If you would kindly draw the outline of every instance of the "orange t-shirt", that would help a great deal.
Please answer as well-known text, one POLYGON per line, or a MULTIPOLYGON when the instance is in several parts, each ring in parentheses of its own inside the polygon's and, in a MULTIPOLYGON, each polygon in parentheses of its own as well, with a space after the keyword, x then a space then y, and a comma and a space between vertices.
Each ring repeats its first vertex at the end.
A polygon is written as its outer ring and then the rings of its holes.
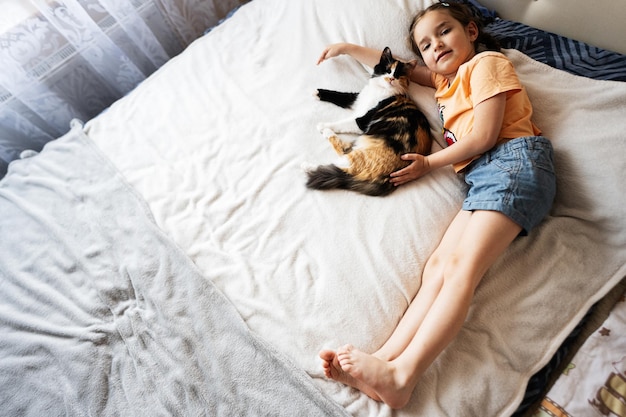
MULTIPOLYGON (((436 89, 435 97, 438 103, 439 115, 444 127, 444 137, 449 146, 459 140, 472 131, 474 119, 473 108, 479 103, 500 93, 506 92, 506 106, 501 130, 497 141, 497 145, 514 138, 540 135, 541 131, 531 122, 532 108, 529 98, 518 78, 513 65, 507 57, 501 53, 488 51, 477 54, 469 61, 460 66, 453 81, 449 86, 447 78, 436 73, 431 76, 436 89)), ((455 172, 459 172, 480 155, 454 165, 455 172)))

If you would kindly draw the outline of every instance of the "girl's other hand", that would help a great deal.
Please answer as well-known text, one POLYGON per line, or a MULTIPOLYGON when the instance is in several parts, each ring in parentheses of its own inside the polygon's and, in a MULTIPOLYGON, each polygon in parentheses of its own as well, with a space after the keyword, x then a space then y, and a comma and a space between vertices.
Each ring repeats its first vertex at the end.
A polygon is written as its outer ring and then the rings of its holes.
POLYGON ((390 174, 391 179, 390 181, 393 185, 398 186, 419 178, 429 172, 430 168, 427 157, 416 153, 412 153, 408 154, 405 154, 400 157, 404 160, 414 161, 411 164, 404 168, 390 174))

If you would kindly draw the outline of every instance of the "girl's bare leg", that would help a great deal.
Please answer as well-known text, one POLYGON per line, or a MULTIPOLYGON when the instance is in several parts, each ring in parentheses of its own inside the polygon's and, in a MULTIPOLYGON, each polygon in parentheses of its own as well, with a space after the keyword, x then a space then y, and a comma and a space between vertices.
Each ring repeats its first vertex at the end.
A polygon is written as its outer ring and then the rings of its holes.
POLYGON ((373 355, 380 359, 389 361, 394 359, 403 352, 413 338, 427 313, 434 302, 442 286, 445 261, 454 251, 464 230, 471 216, 471 212, 461 210, 452 221, 438 246, 426 263, 422 276, 422 282, 417 294, 411 302, 400 321, 387 341, 373 355))
MULTIPOLYGON (((450 224, 437 248, 427 262, 422 275, 422 283, 418 292, 408 307, 392 334, 379 350, 372 354, 379 359, 389 361, 395 358, 403 352, 416 333, 424 317, 430 308, 441 288, 445 260, 454 250, 470 217, 471 213, 466 211, 460 211, 450 224)), ((322 366, 326 377, 361 390, 374 399, 380 400, 377 394, 363 382, 356 379, 342 369, 335 351, 324 349, 318 353, 322 361, 322 366)))
MULTIPOLYGON (((466 318, 476 286, 487 270, 520 232, 521 227, 501 213, 489 211, 476 211, 471 214, 457 244, 458 249, 451 253, 443 272, 443 284, 434 301, 404 351, 391 361, 386 361, 360 351, 349 345, 344 346, 337 351, 336 357, 343 371, 348 374, 380 399, 393 408, 401 408, 407 403, 421 375, 457 334, 466 318)), ((400 340, 406 339, 409 334, 395 336, 400 340)))

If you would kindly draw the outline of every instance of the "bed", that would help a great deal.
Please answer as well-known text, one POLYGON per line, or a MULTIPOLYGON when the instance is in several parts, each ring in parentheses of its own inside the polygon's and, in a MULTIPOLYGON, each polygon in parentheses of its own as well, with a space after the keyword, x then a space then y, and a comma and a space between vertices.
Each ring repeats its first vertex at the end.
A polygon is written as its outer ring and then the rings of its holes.
MULTIPOLYGON (((334 153, 315 128, 317 122, 339 118, 344 110, 313 100, 311 93, 319 87, 358 91, 368 77, 368 69, 346 57, 314 65, 325 44, 341 40, 390 49, 399 57, 412 58, 404 37, 411 16, 432 1, 254 0, 246 4, 94 119, 72 121, 70 132, 48 143, 40 153, 13 161, 0 184, 0 330, 0 402, 3 416, 65 415, 392 416, 479 416, 542 415, 550 399, 562 409, 592 404, 578 416, 609 410, 600 398, 623 404, 623 331, 617 330, 609 365, 598 376, 582 373, 592 392, 576 393, 552 373, 530 396, 529 383, 568 348, 568 356, 552 368, 561 371, 576 352, 593 352, 595 307, 602 303, 610 327, 624 326, 624 314, 612 308, 626 272, 626 202, 624 198, 626 94, 624 55, 578 42, 573 50, 551 52, 548 64, 545 50, 523 38, 522 19, 496 17, 497 5, 472 4, 504 46, 535 106, 535 122, 554 144, 558 179, 557 199, 547 219, 527 237, 519 237, 482 280, 462 331, 423 376, 406 408, 395 411, 350 388, 324 378, 317 352, 349 342, 369 352, 384 342, 420 286, 420 271, 464 198, 464 182, 450 169, 441 169, 380 199, 343 191, 307 190, 303 163, 327 163, 334 153), (588 60, 562 63, 564 57, 584 53, 588 60)), ((443 146, 432 90, 412 84, 410 94, 430 120, 436 150, 443 146)), ((552 45, 573 40, 528 25, 552 45)))

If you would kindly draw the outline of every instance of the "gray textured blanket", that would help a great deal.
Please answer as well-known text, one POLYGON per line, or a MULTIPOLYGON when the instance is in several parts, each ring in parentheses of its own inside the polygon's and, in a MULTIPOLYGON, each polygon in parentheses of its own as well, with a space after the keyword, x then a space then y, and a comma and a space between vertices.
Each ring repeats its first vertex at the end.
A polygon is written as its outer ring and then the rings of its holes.
POLYGON ((68 135, 48 145, 40 155, 14 163, 0 187, 0 414, 14 416, 150 415, 307 416, 344 415, 344 411, 318 391, 305 373, 269 350, 267 345, 251 333, 227 299, 199 273, 194 264, 157 228, 146 205, 76 126, 68 135))

